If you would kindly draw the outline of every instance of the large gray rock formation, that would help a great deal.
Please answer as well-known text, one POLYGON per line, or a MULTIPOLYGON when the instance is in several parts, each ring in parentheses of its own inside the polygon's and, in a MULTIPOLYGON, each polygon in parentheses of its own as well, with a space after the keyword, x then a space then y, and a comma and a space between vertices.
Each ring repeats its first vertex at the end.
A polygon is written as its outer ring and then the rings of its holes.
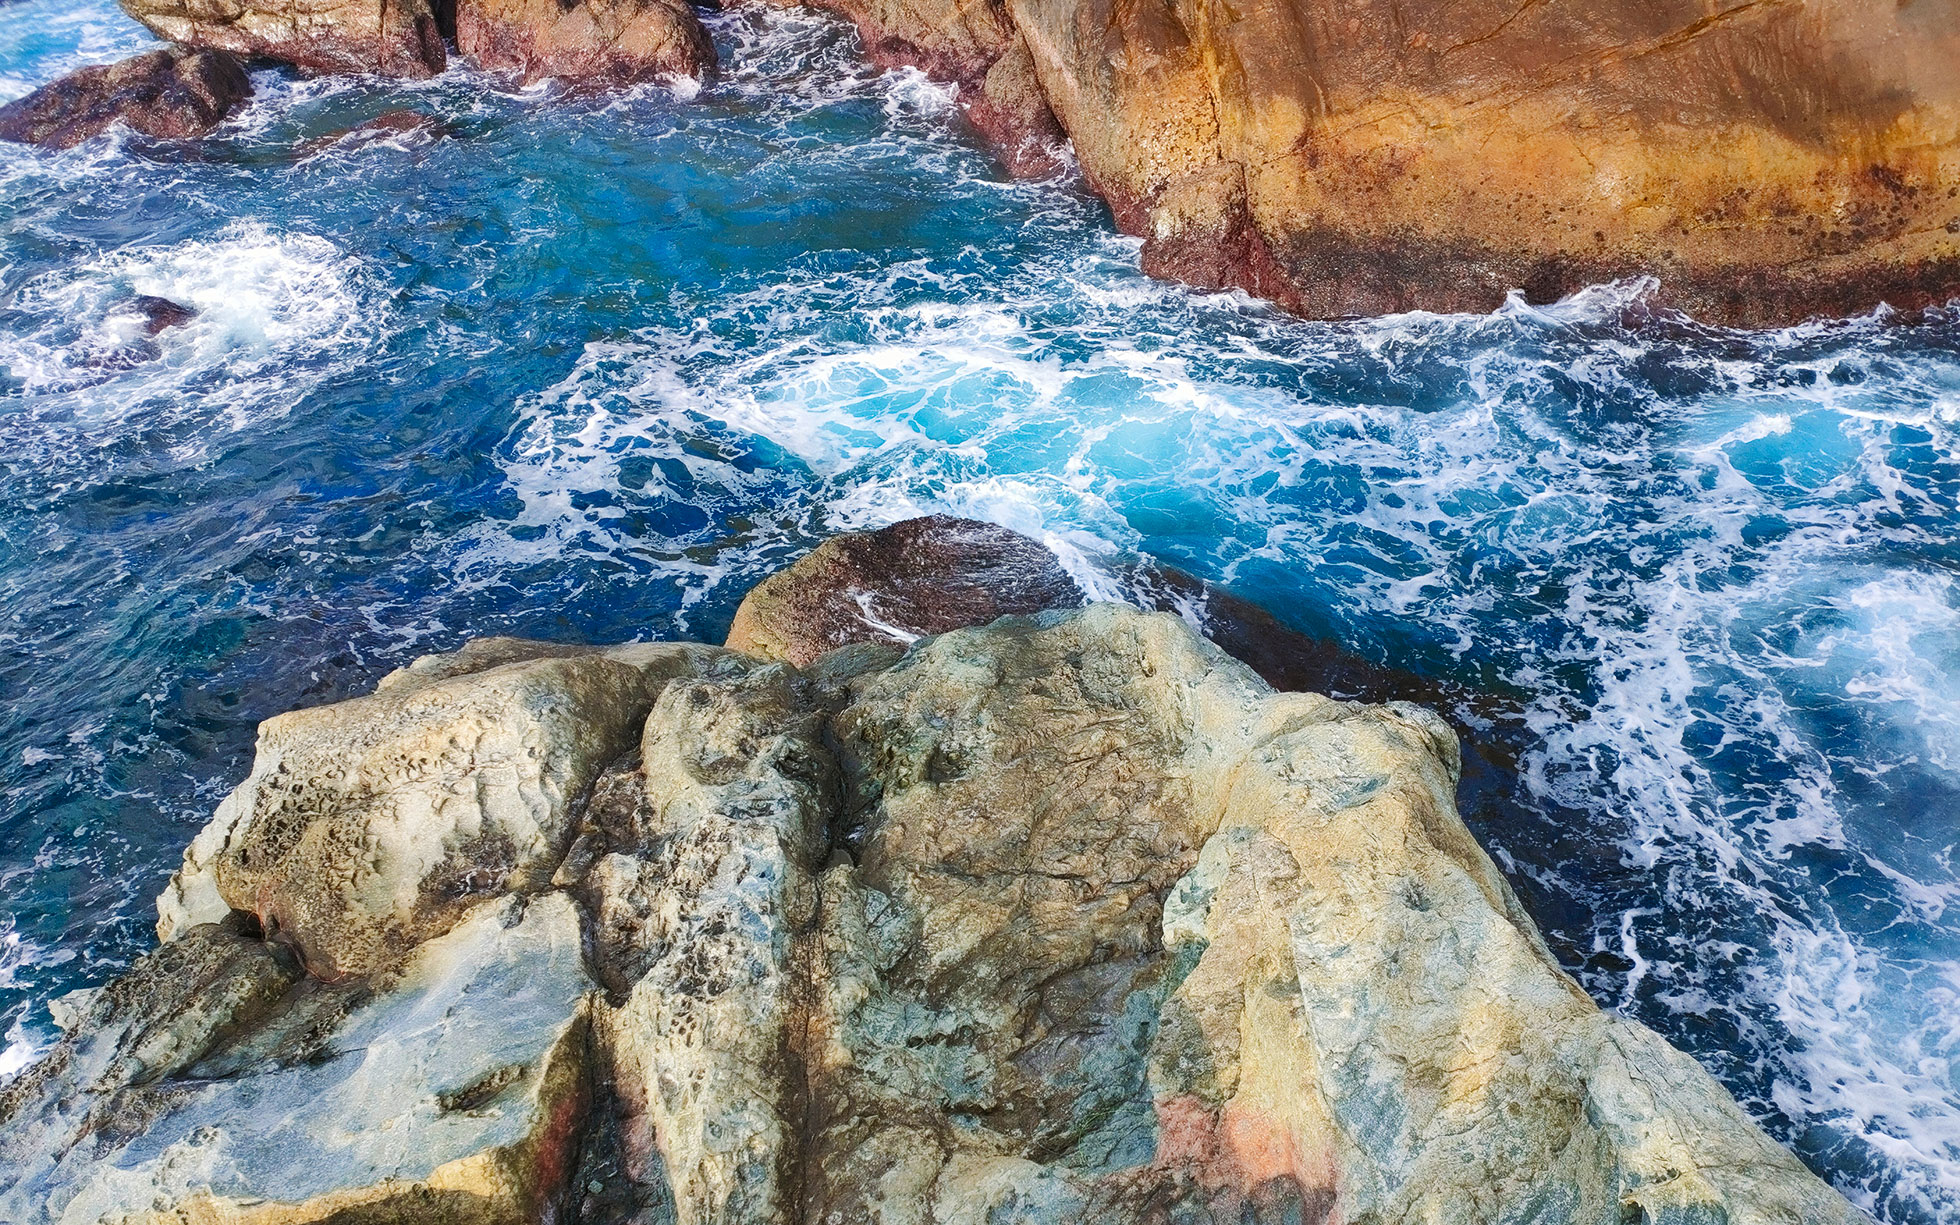
POLYGON ((397 672, 375 695, 270 722, 258 765, 190 853, 166 900, 165 945, 124 979, 77 1005, 70 1036, 0 1096, 0 1161, 22 1174, 0 1196, 0 1217, 26 1222, 589 1221, 702 1222, 1626 1222, 1840 1225, 1859 1214, 1760 1131, 1697 1064, 1639 1025, 1602 1013, 1557 966, 1511 890, 1455 814, 1456 741, 1426 709, 1278 693, 1173 617, 1096 603, 895 644, 859 641, 799 666, 711 648, 641 647, 579 653, 498 639, 397 672), (282 867, 301 847, 320 848, 304 873, 282 867))

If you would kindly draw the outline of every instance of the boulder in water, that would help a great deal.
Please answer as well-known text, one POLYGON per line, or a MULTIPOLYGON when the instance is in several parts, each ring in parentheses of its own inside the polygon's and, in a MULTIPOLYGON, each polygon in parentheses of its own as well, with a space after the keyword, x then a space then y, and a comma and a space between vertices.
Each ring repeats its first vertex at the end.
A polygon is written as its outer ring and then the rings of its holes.
POLYGON ((302 160, 332 150, 354 150, 385 143, 408 147, 427 145, 454 134, 453 126, 424 111, 404 108, 386 111, 360 123, 304 142, 297 154, 302 160))
POLYGON ((737 611, 726 642, 727 647, 804 666, 831 650, 856 642, 910 642, 918 638, 991 621, 999 617, 1082 605, 1084 594, 1050 550, 1018 532, 987 522, 936 515, 902 521, 879 530, 833 536, 792 566, 765 580, 747 595, 737 611))
POLYGON ((625 84, 671 77, 699 77, 712 72, 718 62, 713 43, 687 0, 624 0, 620 3, 588 0, 456 0, 456 40, 458 50, 486 68, 516 71, 527 81, 556 77, 574 82, 625 84))
POLYGON ((66 149, 100 134, 118 122, 143 135, 163 139, 193 139, 210 131, 253 91, 238 60, 222 51, 170 49, 140 54, 111 65, 84 67, 0 109, 0 139, 66 149))
POLYGON ((131 305, 144 322, 145 335, 153 337, 168 329, 186 325, 197 316, 198 312, 192 308, 160 296, 139 294, 132 299, 131 305))
POLYGON ((406 78, 426 78, 444 70, 446 59, 443 38, 431 0, 118 0, 123 9, 162 38, 190 47, 218 49, 243 57, 277 60, 310 74, 363 73, 406 78))

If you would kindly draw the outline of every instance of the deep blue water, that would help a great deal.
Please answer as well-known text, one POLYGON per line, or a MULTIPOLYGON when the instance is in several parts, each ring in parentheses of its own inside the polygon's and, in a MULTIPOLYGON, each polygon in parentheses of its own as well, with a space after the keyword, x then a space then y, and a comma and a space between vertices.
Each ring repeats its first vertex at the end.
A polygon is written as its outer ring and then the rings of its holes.
MULTIPOLYGON (((1465 813, 1593 995, 1689 1048, 1814 1167, 1889 1223, 1955 1220, 1960 1205, 1960 313, 1907 327, 1882 316, 1753 335, 1702 329, 1643 310, 1642 286, 1603 287, 1556 306, 1316 325, 1235 295, 1197 296, 1141 278, 1135 248, 1075 182, 1008 183, 922 79, 861 68, 850 33, 825 18, 741 12, 714 19, 730 71, 696 98, 661 89, 577 100, 459 70, 422 85, 257 75, 258 100, 196 152, 110 139, 58 156, 0 145, 0 1057, 9 1072, 49 1039, 48 998, 111 974, 150 944, 151 898, 217 799, 246 772, 257 719, 362 690, 392 665, 488 632, 588 641, 720 635, 745 588, 828 533, 939 508, 996 520, 1046 538, 1093 584, 1102 556, 1141 550, 1226 583, 1296 626, 1431 684, 1479 747, 1465 813), (448 137, 321 149, 315 138, 402 106, 443 117, 448 137), (128 301, 157 293, 198 308, 195 322, 146 343, 128 301)), ((0 20, 0 99, 149 42, 105 0, 25 0, 0 20)))

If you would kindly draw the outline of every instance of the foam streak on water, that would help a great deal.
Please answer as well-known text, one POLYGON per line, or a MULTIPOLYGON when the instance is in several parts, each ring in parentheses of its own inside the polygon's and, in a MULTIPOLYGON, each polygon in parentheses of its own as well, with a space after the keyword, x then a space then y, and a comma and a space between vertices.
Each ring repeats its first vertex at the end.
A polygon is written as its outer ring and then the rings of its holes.
MULTIPOLYGON (((743 11, 714 19, 729 68, 719 84, 572 98, 456 68, 431 82, 305 81, 261 71, 256 102, 193 152, 116 136, 60 155, 0 148, 0 1076, 49 1039, 48 998, 109 975, 148 945, 149 897, 223 790, 244 775, 258 718, 355 692, 412 655, 492 632, 586 641, 720 634, 746 586, 832 532, 940 509, 994 520, 1043 538, 1100 594, 1121 594, 1102 561, 1138 549, 1232 585, 1298 627, 1423 678, 1474 738, 1465 813, 1589 991, 1696 1053, 1782 1140, 1889 1223, 1960 1215, 1960 618, 1960 316, 1904 326, 1882 315, 1761 334, 1720 333, 1654 314, 1639 282, 1486 315, 1304 324, 1235 294, 1194 295, 1141 278, 1136 248, 1074 182, 1006 183, 960 125, 949 94, 913 73, 875 74, 830 19, 743 11), (403 106, 439 115, 450 137, 333 143, 319 138, 403 106), (192 322, 149 338, 131 304, 146 293, 196 308, 192 322)), ((0 95, 147 45, 105 0, 26 0, 0 31, 0 95)))

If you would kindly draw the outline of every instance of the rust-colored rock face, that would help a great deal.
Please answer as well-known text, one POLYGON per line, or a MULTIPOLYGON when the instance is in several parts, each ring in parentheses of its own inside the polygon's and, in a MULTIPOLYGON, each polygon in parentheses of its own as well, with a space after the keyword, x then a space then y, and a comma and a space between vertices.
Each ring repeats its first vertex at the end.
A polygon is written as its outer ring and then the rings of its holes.
POLYGON ((186 46, 219 49, 244 57, 274 59, 313 74, 353 72, 422 79, 444 70, 446 55, 436 16, 428 0, 119 0, 125 11, 161 37, 186 46))
POLYGON ((795 565, 769 578, 749 593, 738 610, 725 644, 733 649, 806 666, 825 653, 850 644, 868 642, 901 643, 991 621, 998 617, 1080 606, 1084 595, 1053 553, 1034 540, 994 524, 935 514, 905 521, 874 531, 833 537, 795 565))
POLYGON ((714 69, 717 57, 709 35, 686 0, 630 0, 615 4, 584 0, 459 0, 456 9, 456 48, 486 68, 516 70, 528 81, 552 77, 609 84, 624 84, 663 77, 700 76, 714 69))
POLYGON ((968 90, 975 48, 1025 48, 1041 96, 1124 230, 1145 237, 1145 270, 1205 287, 1240 286, 1314 317, 1415 309, 1488 311, 1516 288, 1541 301, 1617 276, 1658 274, 1666 300, 1709 321, 1754 324, 1934 303, 1960 293, 1960 6, 1949 0, 1527 0, 1262 0, 1231 6, 1187 0, 1007 0, 988 26, 962 7, 838 0, 861 24, 875 59, 900 54, 968 90))
MULTIPOLYGON (((120 122, 145 135, 166 139, 189 139, 205 135, 251 93, 251 84, 237 61, 225 52, 170 50, 151 51, 110 65, 82 68, 0 109, 0 139, 58 148, 72 147, 120 122)), ((138 304, 151 321, 150 335, 188 319, 188 313, 162 321, 150 306, 138 304)), ((165 303, 179 313, 187 308, 165 303)))

